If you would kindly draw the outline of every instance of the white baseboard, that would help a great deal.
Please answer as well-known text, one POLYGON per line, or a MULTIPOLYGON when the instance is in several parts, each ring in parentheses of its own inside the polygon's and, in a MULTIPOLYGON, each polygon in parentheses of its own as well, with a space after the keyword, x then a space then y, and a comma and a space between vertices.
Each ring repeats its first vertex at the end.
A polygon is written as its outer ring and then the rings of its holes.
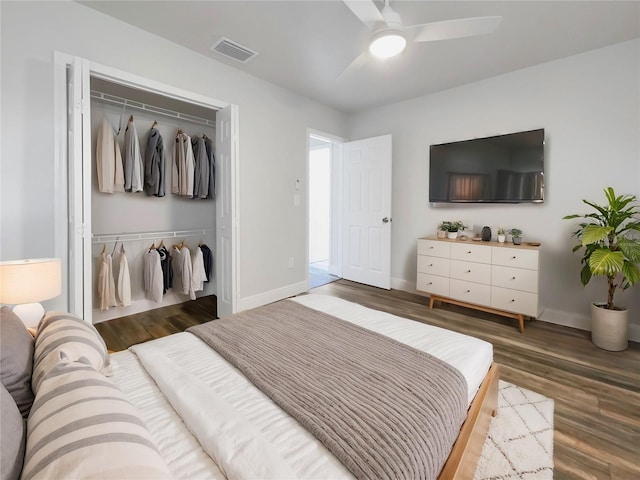
POLYGON ((303 281, 273 290, 265 292, 248 297, 240 298, 238 301, 237 311, 242 311, 268 304, 286 298, 294 296, 307 291, 308 289, 308 281, 303 281))
MULTIPOLYGON (((591 329, 590 325, 591 321, 589 317, 585 315, 551 309, 544 309, 538 319, 540 321, 561 325, 583 330, 590 331, 591 329)), ((391 278, 391 288, 421 295, 429 295, 422 292, 415 291, 416 283, 397 278, 391 278)), ((630 324, 628 332, 629 340, 636 342, 640 342, 640 325, 636 324, 630 324)))

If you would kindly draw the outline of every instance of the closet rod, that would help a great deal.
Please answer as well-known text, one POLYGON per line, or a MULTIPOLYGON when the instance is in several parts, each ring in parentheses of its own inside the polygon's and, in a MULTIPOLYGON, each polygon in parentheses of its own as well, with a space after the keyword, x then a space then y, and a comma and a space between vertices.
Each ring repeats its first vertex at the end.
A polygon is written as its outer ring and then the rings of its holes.
POLYGON ((186 237, 203 236, 214 230, 210 228, 203 228, 205 229, 186 230, 151 232, 128 233, 110 234, 92 234, 92 244, 96 244, 116 242, 127 242, 141 240, 154 240, 186 237))
POLYGON ((92 98, 105 102, 158 114, 215 128, 215 121, 174 111, 124 98, 101 92, 93 90, 91 90, 90 94, 92 98))

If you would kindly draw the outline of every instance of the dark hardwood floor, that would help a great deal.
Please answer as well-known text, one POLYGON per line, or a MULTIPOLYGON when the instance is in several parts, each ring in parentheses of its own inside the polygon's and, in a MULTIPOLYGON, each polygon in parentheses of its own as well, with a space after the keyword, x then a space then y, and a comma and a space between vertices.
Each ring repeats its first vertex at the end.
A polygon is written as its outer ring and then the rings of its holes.
MULTIPOLYGON (((514 320, 446 304, 429 311, 427 297, 396 290, 387 291, 342 280, 316 288, 310 292, 334 295, 373 308, 481 338, 494 344, 494 360, 500 364, 502 379, 555 399, 554 479, 640 479, 640 345, 632 343, 625 352, 608 352, 599 349, 591 343, 587 332, 538 321, 526 322, 524 335, 519 333, 514 320)), ((215 318, 215 297, 205 297, 199 300, 105 322, 96 325, 111 350, 120 350, 130 345, 183 330, 191 325, 215 318)))

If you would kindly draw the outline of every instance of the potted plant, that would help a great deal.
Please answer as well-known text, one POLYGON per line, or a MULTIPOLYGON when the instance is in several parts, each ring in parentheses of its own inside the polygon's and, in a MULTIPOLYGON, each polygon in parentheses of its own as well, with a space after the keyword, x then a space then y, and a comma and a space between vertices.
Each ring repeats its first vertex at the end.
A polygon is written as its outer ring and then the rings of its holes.
POLYGON ((514 245, 519 245, 521 244, 522 236, 523 232, 520 229, 516 228, 511 228, 508 233, 512 236, 512 241, 514 245))
POLYGON ((458 230, 464 230, 465 226, 462 221, 445 221, 441 223, 441 228, 447 232, 447 237, 450 239, 456 239, 458 230))
POLYGON ((497 238, 499 243, 504 243, 506 238, 505 230, 503 227, 499 227, 497 231, 497 238))
POLYGON ((442 238, 446 238, 448 230, 447 225, 450 222, 442 222, 438 225, 437 230, 437 238, 442 239, 442 238))
POLYGON ((608 294, 606 303, 591 303, 592 341, 598 347, 612 351, 620 351, 626 349, 628 344, 628 325, 629 313, 627 308, 615 305, 614 296, 616 290, 625 290, 640 281, 640 208, 635 195, 616 195, 612 186, 604 189, 607 201, 604 207, 586 200, 582 201, 596 211, 590 213, 569 215, 563 219, 581 218, 585 220, 573 234, 581 242, 573 248, 573 253, 584 247, 584 252, 581 260, 582 268, 580 274, 582 285, 586 286, 594 275, 604 275, 607 279, 608 294))

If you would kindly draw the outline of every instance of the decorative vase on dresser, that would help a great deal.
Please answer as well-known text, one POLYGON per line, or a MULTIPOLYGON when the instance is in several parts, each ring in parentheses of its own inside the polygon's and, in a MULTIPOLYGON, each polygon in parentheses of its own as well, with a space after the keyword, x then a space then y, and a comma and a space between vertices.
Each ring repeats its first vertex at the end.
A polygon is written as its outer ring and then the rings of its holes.
POLYGON ((436 301, 456 304, 518 319, 520 332, 524 332, 524 317, 537 317, 540 310, 538 292, 539 247, 525 246, 515 247, 509 244, 494 242, 484 242, 480 244, 471 244, 454 240, 440 240, 434 237, 418 239, 417 252, 417 276, 416 289, 430 294, 430 309, 436 301))

